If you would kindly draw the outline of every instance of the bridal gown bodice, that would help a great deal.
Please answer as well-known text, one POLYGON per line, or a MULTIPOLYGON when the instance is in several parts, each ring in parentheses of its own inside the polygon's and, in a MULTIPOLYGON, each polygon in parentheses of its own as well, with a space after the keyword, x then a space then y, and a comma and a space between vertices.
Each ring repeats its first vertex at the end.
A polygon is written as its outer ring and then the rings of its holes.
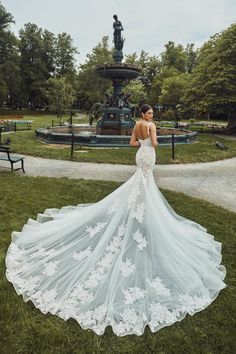
POLYGON ((136 154, 136 163, 137 167, 143 171, 143 173, 148 173, 152 172, 155 165, 156 156, 155 151, 155 150, 152 145, 150 137, 145 139, 138 139, 140 144, 140 147, 136 154))
POLYGON ((207 307, 224 287, 225 267, 221 264, 221 243, 215 240, 204 227, 175 213, 156 185, 152 173, 155 163, 155 151, 149 138, 139 141, 141 145, 136 154, 137 171, 121 186, 99 202, 87 205, 69 206, 59 209, 48 209, 42 214, 38 214, 37 220, 30 219, 20 232, 13 232, 6 259, 6 276, 13 285, 17 293, 22 295, 25 301, 31 300, 44 314, 48 312, 55 314, 64 319, 74 318, 83 329, 90 329, 99 335, 103 334, 106 327, 110 324, 115 334, 119 336, 130 334, 142 335, 147 324, 153 332, 184 318, 187 313, 191 315, 207 307))

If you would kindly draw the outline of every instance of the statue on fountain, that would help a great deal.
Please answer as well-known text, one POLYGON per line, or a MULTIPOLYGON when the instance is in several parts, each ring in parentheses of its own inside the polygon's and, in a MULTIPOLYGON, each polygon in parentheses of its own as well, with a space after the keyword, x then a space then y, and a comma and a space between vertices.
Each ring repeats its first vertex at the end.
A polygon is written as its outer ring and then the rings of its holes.
POLYGON ((121 35, 121 33, 124 29, 120 20, 119 20, 117 15, 114 15, 113 30, 114 30, 113 35, 114 48, 113 55, 114 63, 107 63, 97 66, 96 70, 99 76, 112 81, 113 89, 113 94, 106 92, 103 97, 103 108, 101 120, 98 120, 96 128, 96 133, 100 135, 111 135, 115 136, 120 135, 131 135, 133 127, 135 123, 131 116, 131 105, 129 101, 131 95, 124 92, 123 89, 124 83, 128 80, 136 79, 140 73, 140 69, 136 66, 130 64, 122 63, 123 55, 123 45, 125 40, 121 35))
POLYGON ((113 41, 115 45, 115 49, 118 50, 118 51, 123 49, 124 38, 122 38, 121 33, 122 30, 123 32, 123 27, 121 21, 119 20, 117 15, 114 15, 113 17, 115 21, 114 20, 113 27, 114 31, 113 36, 113 41))

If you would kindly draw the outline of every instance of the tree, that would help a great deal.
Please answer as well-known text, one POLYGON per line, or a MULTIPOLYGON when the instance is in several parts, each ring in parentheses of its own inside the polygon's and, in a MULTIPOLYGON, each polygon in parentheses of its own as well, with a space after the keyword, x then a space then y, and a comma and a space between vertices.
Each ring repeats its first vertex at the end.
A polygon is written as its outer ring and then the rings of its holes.
POLYGON ((13 16, 9 13, 8 13, 2 4, 0 4, 0 30, 2 34, 6 33, 7 32, 9 28, 9 24, 14 22, 13 16))
POLYGON ((62 116, 60 115, 65 112, 66 109, 71 109, 75 99, 75 91, 72 86, 67 80, 66 77, 62 77, 58 78, 51 78, 47 80, 46 88, 45 90, 45 94, 48 100, 50 110, 56 112, 58 116, 62 116))
POLYGON ((1 105, 6 101, 8 90, 6 83, 3 76, 2 72, 0 70, 0 103, 1 105))
POLYGON ((134 64, 138 66, 140 68, 141 72, 139 76, 139 79, 142 83, 144 85, 145 93, 148 97, 152 88, 153 81, 155 76, 157 72, 159 72, 161 65, 160 60, 155 56, 151 56, 143 50, 142 50, 139 57, 136 53, 131 54, 127 56, 126 57, 125 63, 130 64, 134 64))
POLYGON ((43 57, 43 50, 42 29, 37 27, 37 25, 31 23, 27 23, 24 27, 25 28, 20 30, 19 35, 20 39, 19 44, 21 63, 22 87, 22 98, 23 104, 30 107, 35 108, 44 104, 44 98, 42 93, 42 89, 46 81, 50 76, 49 72, 48 72, 46 63, 43 57))
POLYGON ((45 85, 47 80, 52 77, 56 77, 67 76, 73 84, 75 81, 76 72, 74 55, 77 51, 75 47, 73 47, 71 37, 65 33, 59 34, 57 38, 52 33, 47 30, 43 30, 36 25, 28 22, 19 33, 20 39, 19 44, 21 63, 21 71, 23 80, 22 89, 23 96, 22 99, 25 103, 25 105, 34 108, 44 106, 46 102, 46 98, 44 94, 45 85))
POLYGON ((180 82, 179 75, 186 73, 191 73, 191 72, 196 64, 197 56, 197 52, 194 51, 194 44, 187 44, 186 49, 181 45, 175 45, 175 42, 169 41, 165 46, 165 51, 160 54, 161 59, 159 62, 159 67, 156 68, 155 73, 152 79, 152 83, 149 92, 149 101, 153 104, 160 103, 160 98, 161 94, 162 96, 161 102, 164 96, 166 97, 166 92, 168 91, 168 101, 171 95, 173 98, 176 94, 170 92, 171 88, 175 86, 174 83, 180 82), (163 88, 164 81, 166 86, 168 83, 168 89, 165 87, 163 88), (178 77, 175 79, 176 75, 178 77), (165 95, 162 93, 165 92, 165 95), (173 78, 173 80, 170 79, 173 78))
POLYGON ((171 77, 165 78, 162 85, 161 94, 159 98, 159 102, 169 108, 173 109, 173 111, 175 115, 175 119, 177 120, 177 116, 178 106, 181 106, 185 89, 189 74, 186 74, 182 73, 184 74, 179 74, 171 77))
POLYGON ((127 85, 126 86, 123 91, 126 94, 130 93, 131 95, 130 101, 134 104, 138 105, 141 103, 139 102, 146 101, 147 99, 147 95, 145 90, 145 86, 143 84, 140 80, 133 80, 127 85))
POLYGON ((97 46, 93 48, 92 53, 87 55, 87 59, 84 64, 80 65, 77 80, 76 95, 77 93, 77 100, 79 103, 81 108, 89 109, 94 103, 102 101, 104 93, 111 88, 111 84, 110 80, 106 80, 99 77, 96 73, 96 65, 110 63, 113 61, 112 56, 112 52, 109 48, 108 43, 108 36, 105 36, 97 46))
POLYGON ((179 44, 177 47, 173 41, 169 41, 165 46, 165 50, 161 55, 161 60, 162 66, 173 68, 180 72, 186 72, 187 55, 186 51, 185 51, 183 46, 179 44))
POLYGON ((152 86, 150 91, 149 98, 150 103, 153 104, 160 103, 160 97, 162 90, 162 86, 165 79, 173 77, 179 74, 179 73, 175 68, 171 67, 162 67, 160 71, 161 72, 157 72, 153 80, 152 86))
POLYGON ((204 44, 200 50, 196 65, 192 72, 185 95, 185 104, 195 110, 208 112, 225 113, 229 114, 235 118, 236 106, 236 23, 224 31, 211 37, 209 41, 204 44))
POLYGON ((75 56, 78 52, 77 48, 73 46, 73 41, 70 35, 64 32, 64 33, 58 35, 55 42, 55 67, 56 75, 57 77, 66 76, 70 77, 75 75, 76 70, 75 61, 75 56))
POLYGON ((19 58, 17 50, 18 41, 14 35, 10 30, 10 24, 14 22, 12 15, 6 11, 4 7, 0 3, 0 103, 6 102, 6 103, 11 105, 16 104, 16 98, 18 97, 20 90, 20 83, 19 62, 19 58))
POLYGON ((187 78, 186 74, 180 74, 182 75, 178 75, 171 77, 165 78, 163 81, 160 98, 160 103, 168 105, 174 107, 172 108, 176 108, 177 105, 182 103, 181 100, 183 96, 184 90, 186 84, 187 78))
POLYGON ((56 47, 56 40, 55 35, 51 32, 45 29, 42 33, 42 54, 41 52, 42 57, 42 61, 43 61, 46 68, 48 78, 51 77, 55 76, 56 70, 56 57, 57 55, 55 45, 56 47))
POLYGON ((196 65, 198 53, 198 51, 194 51, 194 44, 192 43, 187 45, 185 49, 186 59, 186 71, 189 73, 191 73, 193 69, 196 65))

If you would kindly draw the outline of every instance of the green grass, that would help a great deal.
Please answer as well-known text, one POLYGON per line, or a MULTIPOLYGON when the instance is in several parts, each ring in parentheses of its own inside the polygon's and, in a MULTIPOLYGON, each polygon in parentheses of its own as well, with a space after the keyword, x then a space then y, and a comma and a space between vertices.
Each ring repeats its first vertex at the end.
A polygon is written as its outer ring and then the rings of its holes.
MULTIPOLYGON (((23 111, 19 112, 13 111, 6 112, 0 110, 0 121, 4 116, 5 115, 21 115, 25 116, 21 119, 24 120, 28 120, 32 121, 31 125, 32 129, 35 129, 43 127, 52 126, 52 121, 54 126, 60 124, 60 120, 61 119, 57 118, 56 114, 47 114, 49 113, 44 114, 36 112, 30 111, 23 111)), ((88 123, 89 121, 88 117, 86 113, 79 113, 79 115, 77 116, 73 116, 73 122, 74 124, 83 123, 88 123)), ((62 115, 61 120, 61 122, 67 122, 69 118, 69 114, 65 115, 62 115)), ((22 131, 24 127, 18 126, 17 129, 22 131)))
MULTIPOLYGON (((222 139, 211 135, 205 135, 199 134, 196 143, 188 144, 175 145, 175 160, 173 161, 171 157, 171 146, 160 146, 156 149, 157 157, 157 161, 159 164, 182 163, 189 163, 215 161, 236 156, 236 141, 230 140, 226 138, 222 139), (227 150, 220 150, 216 148, 215 143, 218 139, 230 148, 227 150)), ((11 148, 14 152, 22 154, 55 159, 61 159, 66 160, 70 159, 70 146, 60 145, 53 145, 42 142, 35 139, 34 131, 31 130, 27 131, 2 135, 2 142, 8 135, 12 141, 11 148)), ((138 149, 130 147, 124 148, 99 148, 77 147, 75 150, 73 160, 77 161, 86 162, 125 164, 135 164, 135 154, 138 149)))
MULTIPOLYGON (((171 157, 171 146, 159 146, 156 151, 157 153, 157 161, 159 164, 182 163, 207 162, 219 160, 236 156, 236 141, 225 138, 219 138, 210 134, 198 134, 197 142, 188 145, 184 144, 179 145, 175 145, 175 160, 173 161, 171 157), (230 148, 227 150, 220 150, 214 145, 218 139, 230 148)), ((27 119, 32 120, 32 130, 14 132, 10 134, 3 134, 2 139, 3 143, 8 135, 12 142, 11 149, 16 152, 22 154, 55 159, 61 159, 66 160, 70 159, 70 146, 60 145, 53 145, 42 142, 35 139, 35 134, 34 130, 41 127, 51 126, 54 119, 54 125, 59 124, 59 120, 55 115, 41 114, 27 115, 27 119)), ((76 147, 74 154, 73 160, 77 161, 86 162, 111 163, 130 164, 134 164, 135 158, 136 148, 98 148, 76 147)), ((73 123, 88 123, 88 117, 84 114, 80 114, 79 117, 73 117, 73 123)), ((68 116, 62 117, 62 121, 68 120, 68 116)))
POLYGON ((0 179, 0 213, 1 217, 0 230, 0 330, 0 353, 7 354, 96 354, 100 353, 109 354, 184 354, 214 354, 219 353, 232 354, 236 352, 236 341, 235 336, 236 300, 235 285, 236 273, 235 269, 236 245, 236 219, 235 214, 212 204, 189 197, 183 194, 166 191, 162 191, 165 196, 176 212, 203 225, 218 241, 222 242, 223 263, 227 270, 226 282, 227 286, 207 309, 192 316, 187 316, 184 320, 169 327, 164 328, 153 335, 147 327, 143 336, 134 336, 116 337, 109 326, 103 336, 98 336, 89 330, 82 330, 75 320, 70 320, 66 322, 59 318, 50 314, 44 315, 29 302, 25 303, 21 296, 17 296, 12 286, 5 278, 5 255, 10 242, 10 235, 13 230, 20 230, 29 217, 35 218, 37 214, 48 208, 98 201, 120 185, 114 182, 60 179, 39 177, 33 178, 5 172, 0 172, 0 179))

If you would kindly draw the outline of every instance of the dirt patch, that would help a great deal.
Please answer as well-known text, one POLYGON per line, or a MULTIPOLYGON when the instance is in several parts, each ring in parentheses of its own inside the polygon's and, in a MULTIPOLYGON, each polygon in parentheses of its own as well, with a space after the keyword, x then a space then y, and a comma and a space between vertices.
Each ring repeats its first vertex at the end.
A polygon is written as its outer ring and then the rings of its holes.
POLYGON ((189 134, 193 132, 191 131, 185 130, 171 129, 157 128, 157 135, 172 135, 172 134, 176 135, 180 135, 189 134))
POLYGON ((44 143, 45 147, 49 149, 57 149, 57 150, 61 149, 70 148, 71 146, 67 144, 68 145, 62 144, 52 144, 44 143))

